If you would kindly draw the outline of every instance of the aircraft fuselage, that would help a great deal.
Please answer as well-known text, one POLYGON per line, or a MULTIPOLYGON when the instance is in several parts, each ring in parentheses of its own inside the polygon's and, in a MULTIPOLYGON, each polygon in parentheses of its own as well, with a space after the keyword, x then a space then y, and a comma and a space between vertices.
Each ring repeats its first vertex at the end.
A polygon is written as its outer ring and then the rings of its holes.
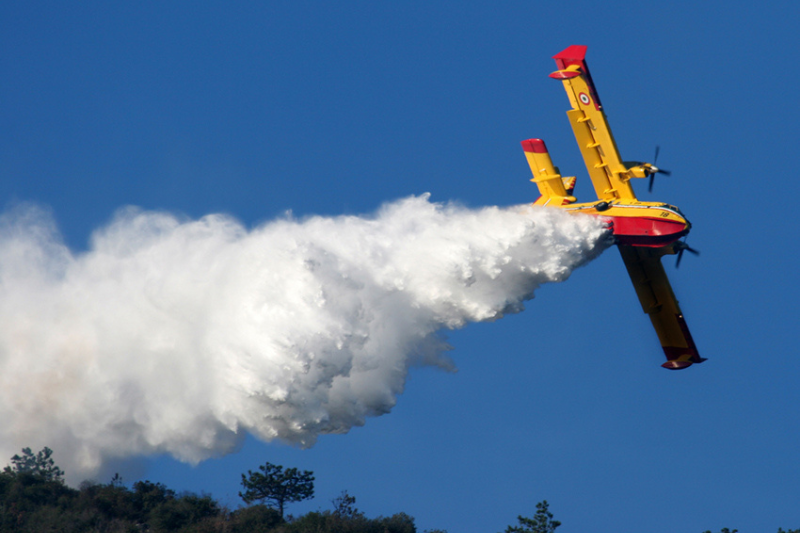
POLYGON ((618 244, 634 246, 660 248, 671 244, 688 234, 692 226, 677 207, 665 203, 615 200, 610 202, 576 203, 570 204, 561 208, 568 211, 598 216, 609 221, 612 226, 613 234, 618 244))

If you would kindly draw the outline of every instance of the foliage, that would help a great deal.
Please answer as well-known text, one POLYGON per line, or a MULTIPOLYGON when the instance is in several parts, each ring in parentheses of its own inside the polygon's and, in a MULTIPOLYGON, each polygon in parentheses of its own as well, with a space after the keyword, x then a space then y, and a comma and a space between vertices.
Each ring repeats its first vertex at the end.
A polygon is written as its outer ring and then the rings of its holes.
MULTIPOLYGON (((413 517, 401 512, 388 517, 369 518, 356 508, 356 498, 345 491, 332 501, 333 510, 311 512, 296 518, 284 519, 280 510, 261 504, 255 504, 232 511, 220 506, 211 496, 188 493, 177 494, 165 485, 148 481, 136 481, 129 489, 117 474, 107 485, 85 480, 77 490, 64 484, 62 470, 53 463, 51 450, 47 448, 36 454, 26 447, 0 473, 0 533, 13 532, 113 533, 166 532, 195 533, 417 533, 413 517)), ((283 469, 267 463, 255 480, 266 479, 272 473, 277 483, 284 479, 285 488, 297 498, 305 499, 313 496, 313 476, 311 472, 299 472, 295 469, 283 469)), ((562 524, 554 519, 546 500, 536 505, 534 518, 518 517, 519 525, 509 526, 504 533, 553 533, 562 524)), ((785 530, 779 527, 778 533, 800 533, 800 529, 785 530)), ((736 529, 722 528, 718 533, 739 533, 736 529)), ((447 533, 439 528, 424 533, 447 533)), ((285 502, 300 501, 286 497, 285 502)), ((252 498, 250 502, 268 498, 252 498)))
POLYGON ((356 498, 348 494, 347 491, 342 491, 341 495, 331 501, 334 507, 333 515, 337 517, 345 519, 354 519, 364 515, 355 508, 356 498))
POLYGON ((11 458, 12 466, 6 466, 3 472, 14 474, 29 474, 40 477, 46 481, 54 481, 63 482, 64 472, 57 466, 56 466, 52 457, 53 452, 49 447, 45 447, 35 455, 30 448, 23 448, 21 456, 16 454, 11 458))
POLYGON ((518 516, 519 525, 506 527, 505 533, 553 533, 561 525, 561 521, 552 520, 553 514, 548 511, 549 503, 545 500, 535 505, 537 510, 533 518, 518 516))
POLYGON ((149 523, 156 531, 176 531, 191 525, 201 523, 220 514, 219 505, 209 495, 199 496, 191 493, 187 493, 177 498, 170 498, 153 508, 149 515, 149 523))
POLYGON ((382 531, 389 533, 416 533, 416 529, 413 517, 401 512, 387 518, 379 519, 381 521, 382 531))
POLYGON ((413 518, 403 512, 387 517, 380 517, 373 519, 366 518, 363 514, 358 513, 350 519, 329 511, 322 512, 310 512, 284 525, 283 531, 287 533, 417 533, 413 518))
POLYGON ((63 484, 63 471, 52 462, 50 450, 46 448, 36 456, 28 449, 23 450, 22 456, 13 456, 11 465, 0 472, 0 532, 37 532, 41 531, 80 532, 129 532, 148 531, 221 532, 225 530, 224 523, 219 521, 224 512, 210 496, 187 493, 179 496, 162 484, 143 481, 135 483, 132 490, 125 487, 118 475, 107 485, 84 481, 78 491, 63 484))
POLYGON ((295 468, 288 468, 284 470, 282 466, 267 463, 259 467, 260 472, 255 472, 248 470, 248 476, 242 475, 241 485, 246 489, 244 493, 240 492, 239 496, 247 503, 266 501, 277 506, 281 519, 284 515, 284 507, 286 503, 300 501, 314 497, 314 479, 313 472, 307 471, 300 472, 295 468))
POLYGON ((230 516, 230 529, 231 533, 265 533, 276 530, 274 529, 284 522, 277 510, 262 504, 257 504, 234 511, 230 516))

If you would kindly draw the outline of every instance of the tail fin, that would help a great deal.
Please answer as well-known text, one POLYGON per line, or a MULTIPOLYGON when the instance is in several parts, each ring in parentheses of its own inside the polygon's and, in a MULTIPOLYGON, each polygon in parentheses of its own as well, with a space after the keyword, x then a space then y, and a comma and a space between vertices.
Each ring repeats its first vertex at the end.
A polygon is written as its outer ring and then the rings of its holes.
POLYGON ((541 195, 534 205, 544 205, 559 206, 566 205, 575 201, 575 197, 570 195, 574 182, 574 178, 563 179, 554 166, 543 140, 539 139, 529 139, 521 142, 524 151, 533 175, 532 181, 536 184, 541 195), (569 192, 565 187, 565 181, 571 186, 569 192))

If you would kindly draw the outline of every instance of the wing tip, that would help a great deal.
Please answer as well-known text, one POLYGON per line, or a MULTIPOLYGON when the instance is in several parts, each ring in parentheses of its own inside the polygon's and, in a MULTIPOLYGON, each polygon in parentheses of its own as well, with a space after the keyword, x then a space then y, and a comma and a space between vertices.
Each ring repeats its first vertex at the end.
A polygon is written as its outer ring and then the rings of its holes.
POLYGON ((686 368, 694 364, 698 364, 703 362, 707 360, 706 358, 699 358, 695 359, 686 361, 670 360, 662 364, 661 367, 672 370, 678 370, 686 368))
POLYGON ((699 364, 707 360, 699 355, 690 336, 688 338, 690 346, 686 347, 682 347, 664 346, 663 348, 668 360, 660 366, 664 368, 672 370, 678 370, 686 368, 694 364, 699 364))
POLYGON ((589 46, 583 45, 571 45, 557 54, 553 56, 553 59, 559 60, 572 61, 585 61, 586 52, 589 46))
POLYGON ((520 142, 525 152, 534 153, 549 153, 544 142, 542 139, 529 139, 520 142))

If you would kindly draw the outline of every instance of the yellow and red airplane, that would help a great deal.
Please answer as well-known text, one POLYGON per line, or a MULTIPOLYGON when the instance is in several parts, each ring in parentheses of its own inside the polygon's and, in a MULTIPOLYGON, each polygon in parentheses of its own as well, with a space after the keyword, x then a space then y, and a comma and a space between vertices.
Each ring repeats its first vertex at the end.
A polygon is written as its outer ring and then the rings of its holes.
POLYGON ((684 251, 698 253, 679 240, 690 232, 691 225, 677 207, 664 203, 638 201, 630 182, 632 178, 650 178, 650 189, 656 173, 669 174, 652 163, 622 162, 585 59, 587 46, 573 45, 554 56, 558 69, 549 76, 562 81, 572 107, 567 114, 597 196, 598 201, 578 204, 572 194, 576 177, 562 177, 553 164, 544 142, 540 138, 522 141, 523 148, 541 196, 533 205, 556 207, 572 212, 598 216, 608 221, 644 312, 650 317, 667 359, 662 366, 669 369, 682 369, 706 360, 700 357, 661 262, 662 255, 678 254, 678 261, 684 251))

